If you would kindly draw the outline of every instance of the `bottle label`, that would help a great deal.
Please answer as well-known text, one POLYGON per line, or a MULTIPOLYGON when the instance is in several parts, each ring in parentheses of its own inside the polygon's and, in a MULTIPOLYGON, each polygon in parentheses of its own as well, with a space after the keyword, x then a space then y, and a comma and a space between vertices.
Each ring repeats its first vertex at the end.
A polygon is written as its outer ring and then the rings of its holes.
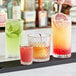
POLYGON ((13 19, 21 19, 21 13, 20 6, 13 6, 13 14, 12 12, 13 19))
POLYGON ((4 12, 0 12, 0 27, 5 27, 6 23, 7 15, 8 14, 4 12))
POLYGON ((40 11, 39 14, 39 27, 42 27, 47 26, 47 11, 40 11))
POLYGON ((27 22, 29 23, 25 23, 25 27, 28 28, 34 28, 35 26, 35 22, 27 22))
POLYGON ((25 13, 24 11, 24 16, 25 22, 35 22, 36 14, 36 12, 34 11, 26 11, 25 13))

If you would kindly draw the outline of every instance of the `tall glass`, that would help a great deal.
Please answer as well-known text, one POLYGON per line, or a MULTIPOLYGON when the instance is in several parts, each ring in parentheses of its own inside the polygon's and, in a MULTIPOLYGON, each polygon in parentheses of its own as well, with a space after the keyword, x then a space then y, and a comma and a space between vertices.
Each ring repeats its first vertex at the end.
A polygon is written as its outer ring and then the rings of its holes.
POLYGON ((70 17, 65 16, 61 14, 60 15, 54 16, 52 17, 52 32, 53 34, 52 34, 52 37, 53 37, 53 56, 57 58, 68 58, 71 57, 71 20, 70 17), (59 16, 58 18, 57 16, 59 16), (60 19, 62 17, 62 19, 60 19), (57 17, 57 18, 56 17, 57 17))
POLYGON ((20 57, 20 44, 22 35, 23 25, 23 21, 21 20, 17 20, 9 19, 11 20, 7 20, 6 25, 6 58, 16 58, 20 57))
POLYGON ((28 42, 29 46, 32 46, 33 48, 33 60, 36 62, 41 62, 48 61, 50 58, 50 36, 45 35, 35 34, 36 35, 32 34, 34 35, 28 35, 28 42))

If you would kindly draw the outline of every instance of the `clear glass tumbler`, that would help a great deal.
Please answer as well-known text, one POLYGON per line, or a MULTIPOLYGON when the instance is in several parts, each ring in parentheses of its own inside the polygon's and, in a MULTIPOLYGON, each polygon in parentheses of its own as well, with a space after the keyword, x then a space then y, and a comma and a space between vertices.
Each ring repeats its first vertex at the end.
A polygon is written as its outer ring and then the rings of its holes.
POLYGON ((50 58, 50 36, 41 34, 30 34, 32 35, 28 35, 28 44, 33 47, 33 60, 36 62, 44 62, 49 60, 50 58))

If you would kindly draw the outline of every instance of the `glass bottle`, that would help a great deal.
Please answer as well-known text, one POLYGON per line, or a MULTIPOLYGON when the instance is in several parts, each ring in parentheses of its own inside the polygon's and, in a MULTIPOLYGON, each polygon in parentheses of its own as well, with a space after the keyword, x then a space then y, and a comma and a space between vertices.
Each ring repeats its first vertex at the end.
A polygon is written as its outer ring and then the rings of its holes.
POLYGON ((6 24, 7 14, 4 7, 3 6, 3 0, 0 0, 0 27, 5 27, 6 24))
POLYGON ((9 0, 7 6, 8 19, 20 19, 21 17, 21 11, 19 3, 19 0, 9 0))
POLYGON ((36 10, 36 26, 39 27, 44 27, 48 25, 47 22, 47 9, 46 11, 43 7, 43 0, 39 0, 38 3, 38 8, 36 10))
POLYGON ((48 25, 51 25, 51 20, 52 14, 53 16, 56 12, 57 14, 58 8, 57 1, 50 0, 49 2, 48 13, 48 25))
POLYGON ((12 9, 12 18, 15 19, 21 19, 21 11, 20 7, 19 0, 12 0, 12 6, 13 4, 12 9))
POLYGON ((12 0, 8 0, 7 9, 7 13, 8 19, 12 19, 12 0))
POLYGON ((36 16, 35 7, 35 0, 24 0, 24 4, 23 17, 25 24, 25 28, 34 28, 35 26, 35 20, 36 16))

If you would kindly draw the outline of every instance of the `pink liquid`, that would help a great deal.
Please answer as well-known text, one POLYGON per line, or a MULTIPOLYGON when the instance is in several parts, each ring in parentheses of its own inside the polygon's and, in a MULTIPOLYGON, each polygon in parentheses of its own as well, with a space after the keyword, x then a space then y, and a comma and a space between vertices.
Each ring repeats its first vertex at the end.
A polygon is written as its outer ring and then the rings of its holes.
POLYGON ((53 53, 57 55, 57 54, 60 55, 64 55, 71 54, 71 48, 67 49, 65 49, 55 48, 57 47, 53 48, 53 53))
POLYGON ((20 49, 21 61, 24 62, 32 62, 33 54, 33 48, 29 46, 21 46, 20 49))

